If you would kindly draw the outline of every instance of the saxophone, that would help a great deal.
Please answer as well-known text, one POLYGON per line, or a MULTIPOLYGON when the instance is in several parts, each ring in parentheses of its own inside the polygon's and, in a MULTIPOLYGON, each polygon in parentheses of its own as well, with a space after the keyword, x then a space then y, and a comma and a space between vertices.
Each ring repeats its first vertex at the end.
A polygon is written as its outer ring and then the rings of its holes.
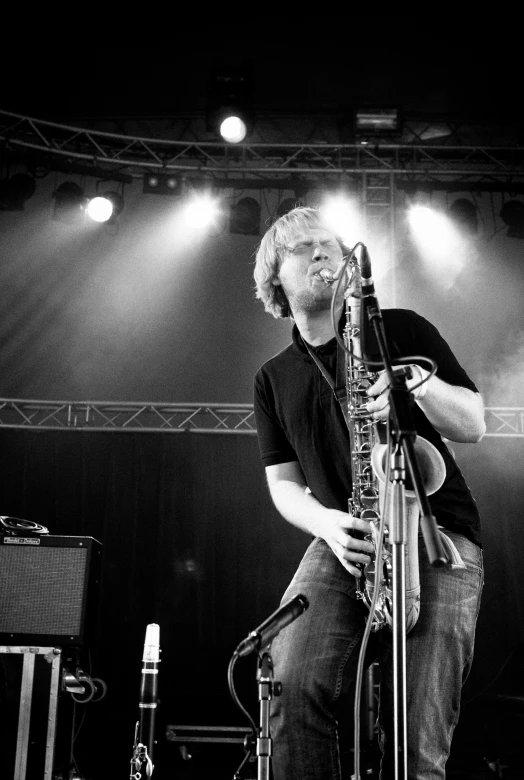
MULTIPOLYGON (((365 538, 374 545, 375 554, 370 563, 364 566, 362 576, 357 579, 357 595, 370 610, 371 630, 376 631, 386 626, 391 630, 393 622, 392 569, 392 548, 389 538, 388 518, 392 511, 392 491, 387 489, 387 473, 388 447, 381 433, 386 427, 384 423, 376 423, 365 408, 368 401, 367 390, 378 379, 378 374, 368 371, 362 359, 360 320, 362 289, 360 271, 357 260, 351 259, 350 264, 351 270, 344 296, 346 321, 344 330, 347 415, 351 449, 352 495, 347 501, 350 515, 371 522, 371 532, 365 538), (374 601, 375 590, 378 586, 379 593, 374 601), (385 523, 381 524, 381 518, 385 513, 385 523)), ((418 551, 419 509, 414 490, 406 490, 406 575, 405 579, 406 621, 406 634, 417 622, 420 610, 420 584, 418 551)), ((426 494, 431 495, 443 485, 446 471, 443 458, 434 445, 418 435, 415 442, 415 451, 426 494)), ((337 277, 325 272, 321 275, 327 283, 333 283, 337 277)))

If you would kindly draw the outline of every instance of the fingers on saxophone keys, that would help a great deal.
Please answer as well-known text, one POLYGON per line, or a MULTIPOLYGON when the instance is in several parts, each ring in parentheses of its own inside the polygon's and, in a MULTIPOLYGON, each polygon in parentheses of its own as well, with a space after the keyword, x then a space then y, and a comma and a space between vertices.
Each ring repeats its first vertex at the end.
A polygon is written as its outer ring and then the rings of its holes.
POLYGON ((358 567, 369 564, 372 559, 372 555, 374 551, 373 545, 364 540, 348 537, 343 554, 345 561, 349 564, 358 567))
POLYGON ((351 530, 356 531, 362 532, 362 534, 371 534, 371 524, 370 520, 366 519, 362 519, 357 517, 350 517, 350 521, 348 526, 351 530))
POLYGON ((363 569, 364 565, 369 564, 371 560, 368 556, 355 556, 353 553, 350 558, 347 552, 342 556, 342 562, 346 569, 356 577, 360 577, 363 573, 363 569), (362 560, 358 560, 357 558, 362 558, 362 560))

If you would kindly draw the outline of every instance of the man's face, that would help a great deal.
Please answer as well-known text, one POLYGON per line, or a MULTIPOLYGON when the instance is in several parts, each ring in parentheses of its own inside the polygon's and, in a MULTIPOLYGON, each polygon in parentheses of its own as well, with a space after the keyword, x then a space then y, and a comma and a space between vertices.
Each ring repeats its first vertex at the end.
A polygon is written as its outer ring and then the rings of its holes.
POLYGON ((308 229, 293 236, 283 252, 283 258, 277 279, 273 283, 282 286, 294 315, 298 312, 312 313, 330 309, 333 291, 332 286, 325 283, 319 272, 325 269, 334 272, 342 260, 343 254, 335 235, 328 230, 320 229, 308 229))

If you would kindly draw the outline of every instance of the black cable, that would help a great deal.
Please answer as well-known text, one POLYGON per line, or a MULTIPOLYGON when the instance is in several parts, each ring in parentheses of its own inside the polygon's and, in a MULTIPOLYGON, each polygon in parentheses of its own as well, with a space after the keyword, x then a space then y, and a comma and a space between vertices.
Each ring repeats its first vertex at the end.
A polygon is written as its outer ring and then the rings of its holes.
MULTIPOLYGON (((347 272, 348 267, 354 258, 356 250, 360 247, 364 247, 363 242, 358 242, 350 251, 349 255, 343 257, 344 265, 335 285, 331 303, 331 314, 332 324, 336 340, 346 354, 362 363, 368 370, 372 368, 379 369, 384 369, 384 365, 382 361, 371 361, 356 355, 346 344, 344 340, 339 334, 338 325, 336 318, 336 302, 341 288, 342 282, 347 272)), ((436 372, 438 367, 435 361, 426 356, 415 356, 400 357, 392 361, 392 366, 403 365, 408 365, 421 362, 429 365, 429 374, 420 382, 412 387, 410 391, 412 393, 424 384, 429 381, 436 372)))
POLYGON ((229 662, 228 669, 228 685, 231 696, 234 702, 248 721, 252 732, 251 738, 247 735, 244 741, 244 749, 246 753, 242 761, 234 775, 234 780, 240 780, 242 770, 245 765, 253 754, 253 750, 256 744, 258 732, 255 721, 239 700, 234 684, 234 669, 236 662, 240 656, 235 650, 229 662))

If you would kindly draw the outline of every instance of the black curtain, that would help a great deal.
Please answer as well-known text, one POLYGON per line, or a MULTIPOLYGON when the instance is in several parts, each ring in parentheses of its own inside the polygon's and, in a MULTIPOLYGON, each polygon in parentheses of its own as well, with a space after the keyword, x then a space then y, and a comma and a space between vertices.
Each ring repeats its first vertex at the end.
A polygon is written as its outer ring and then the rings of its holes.
MULTIPOLYGON (((235 646, 278 605, 281 595, 309 541, 307 537, 283 521, 271 504, 258 454, 257 437, 234 434, 0 430, 2 465, 0 472, 0 513, 42 523, 53 534, 95 537, 102 545, 102 571, 96 631, 89 645, 92 675, 106 681, 109 690, 104 700, 83 705, 83 722, 73 751, 86 777, 115 777, 128 771, 138 707, 142 651, 147 624, 155 622, 160 626, 161 661, 159 677, 158 756, 157 775, 163 766, 168 777, 177 758, 175 746, 164 744, 165 725, 247 725, 229 695, 226 669, 235 646)), ((515 713, 508 710, 507 696, 523 696, 524 570, 522 555, 524 486, 521 479, 522 439, 486 438, 481 444, 460 452, 460 461, 482 513, 487 581, 479 621, 475 663, 465 690, 464 706, 455 744, 481 752, 498 728, 510 734, 515 713)), ((252 656, 238 663, 235 676, 240 699, 257 716, 256 658, 252 656)), ((491 748, 494 753, 510 749, 505 743, 491 748)), ((66 695, 59 706, 67 713, 66 695)))
MULTIPOLYGON (((102 570, 97 627, 90 648, 92 676, 104 679, 109 689, 104 700, 83 705, 85 719, 75 746, 75 756, 87 777, 115 777, 129 770, 138 705, 142 653, 147 623, 160 624, 161 663, 159 669, 158 758, 169 766, 176 758, 174 749, 162 748, 166 724, 246 726, 246 722, 229 695, 227 676, 228 662, 237 644, 278 606, 282 593, 308 542, 307 537, 281 520, 271 505, 259 459, 255 436, 176 433, 1 431, 3 465, 0 475, 0 513, 44 524, 52 534, 95 537, 102 545, 102 570)), ((257 716, 256 655, 236 663, 235 680, 240 700, 257 716)), ((239 763, 244 751, 237 746, 239 763)), ((64 714, 69 705, 60 703, 64 714)))

